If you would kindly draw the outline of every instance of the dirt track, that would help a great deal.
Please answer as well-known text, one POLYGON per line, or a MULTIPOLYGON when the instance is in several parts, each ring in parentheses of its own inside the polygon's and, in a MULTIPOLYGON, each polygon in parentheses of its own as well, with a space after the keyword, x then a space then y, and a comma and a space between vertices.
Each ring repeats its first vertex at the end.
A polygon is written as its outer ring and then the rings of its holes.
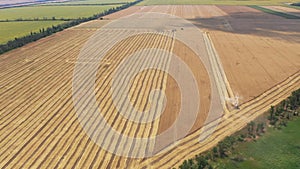
MULTIPOLYGON (((149 11, 153 12, 166 11, 189 19, 202 29, 208 31, 214 45, 222 63, 231 88, 241 96, 243 103, 238 110, 233 110, 227 113, 219 122, 216 132, 203 142, 199 144, 199 136, 202 132, 198 128, 202 126, 209 107, 206 102, 202 102, 200 115, 190 135, 180 141, 179 145, 165 153, 148 159, 132 159, 116 156, 103 150, 90 139, 82 129, 75 113, 72 100, 72 79, 74 64, 81 48, 91 35, 99 28, 110 21, 93 21, 61 32, 0 56, 0 134, 0 168, 86 168, 90 167, 99 168, 126 168, 130 167, 147 168, 169 168, 179 165, 185 158, 189 158, 214 146, 218 141, 240 129, 253 119, 267 110, 271 104, 276 104, 288 96, 290 92, 298 88, 300 84, 299 36, 298 23, 280 18, 282 26, 276 24, 278 17, 262 13, 251 8, 246 7, 208 6, 168 6, 133 7, 107 17, 116 18, 139 11, 149 11)), ((209 100, 210 94, 208 77, 204 68, 199 61, 193 59, 193 54, 189 52, 185 46, 163 35, 146 34, 142 36, 136 36, 121 42, 106 56, 106 60, 102 63, 97 75, 96 95, 100 106, 104 111, 103 115, 115 129, 132 136, 153 136, 169 127, 176 117, 177 106, 178 102, 171 104, 162 117, 149 125, 138 125, 121 118, 111 104, 110 93, 107 87, 111 82, 110 74, 122 59, 140 48, 147 47, 163 48, 178 54, 187 62, 194 72, 199 72, 199 88, 204 91, 201 96, 205 101, 209 100)), ((163 72, 157 71, 147 71, 136 77, 130 90, 131 100, 138 109, 147 109, 149 103, 146 100, 151 89, 159 88, 166 91, 167 96, 171 96, 175 102, 180 94, 172 91, 177 88, 175 82, 163 72)), ((165 60, 154 60, 131 63, 133 68, 138 68, 141 62, 157 62, 161 66, 167 66, 169 61, 165 60)), ((206 127, 210 129, 217 124, 217 120, 210 122, 206 127)), ((104 33, 103 38, 112 38, 104 33)), ((119 34, 125 33, 119 30, 119 34)))

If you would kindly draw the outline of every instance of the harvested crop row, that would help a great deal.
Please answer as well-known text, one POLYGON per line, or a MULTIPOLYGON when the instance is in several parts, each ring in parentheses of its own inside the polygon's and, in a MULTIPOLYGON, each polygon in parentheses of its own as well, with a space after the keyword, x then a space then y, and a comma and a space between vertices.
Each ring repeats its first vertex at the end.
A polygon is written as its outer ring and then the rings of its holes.
MULTIPOLYGON (((250 121, 269 109, 270 104, 275 104, 281 101, 282 98, 288 97, 293 90, 297 89, 300 83, 299 72, 293 76, 285 81, 266 92, 250 103, 242 105, 240 110, 233 111, 231 116, 227 117, 227 119, 223 119, 219 124, 217 129, 213 135, 212 135, 204 142, 199 143, 198 139, 201 132, 200 130, 194 133, 183 139, 179 146, 172 150, 166 153, 151 159, 146 160, 142 162, 140 167, 143 168, 149 163, 155 168, 159 168, 162 166, 166 167, 167 165, 171 167, 179 165, 185 158, 190 158, 197 154, 206 150, 212 147, 225 137, 233 133, 246 125, 245 121, 250 121)), ((213 126, 216 125, 216 120, 209 125, 213 126)))
MULTIPOLYGON (((56 144, 54 140, 54 143, 51 143, 51 145, 45 146, 42 146, 46 148, 47 146, 47 151, 46 152, 49 150, 51 150, 51 147, 53 146, 50 146, 54 144, 56 147, 57 145, 57 141, 56 144)), ((39 165, 29 165, 32 166, 41 166, 39 165)), ((60 139, 55 139, 55 140, 59 140, 62 138, 57 137, 60 139)), ((72 123, 73 126, 74 121, 69 122, 72 123)), ((68 125, 72 125, 68 123, 67 126, 64 127, 68 127, 68 125)), ((34 160, 34 162, 37 162, 38 161, 37 160, 34 160)), ((45 151, 43 149, 45 148, 42 148, 43 152, 45 151)), ((42 163, 44 160, 41 160, 42 163)), ((64 129, 64 132, 66 129, 68 128, 64 129)), ((40 161, 39 159, 38 162, 41 162, 40 161)), ((48 161, 52 161, 52 162, 54 161, 50 160, 48 161)), ((65 111, 67 111, 66 109, 65 111)), ((59 156, 58 158, 60 158, 59 156)), ((84 133, 83 134, 84 136, 84 133)), ((44 157, 44 154, 43 155, 44 157)))
MULTIPOLYGON (((287 96, 294 89, 299 86, 299 73, 257 97, 241 105, 241 110, 229 112, 220 123, 216 132, 203 143, 198 142, 201 127, 206 116, 199 116, 190 134, 180 142, 178 147, 173 148, 166 153, 147 159, 134 159, 118 156, 107 152, 89 138, 83 129, 77 117, 72 98, 72 80, 74 64, 80 48, 90 35, 103 25, 100 20, 86 24, 82 27, 69 29, 5 54, 0 59, 0 103, 0 133, 1 157, 0 168, 105 168, 147 167, 162 168, 176 166, 185 158, 191 157, 215 145, 218 141, 242 127, 247 123, 244 119, 251 120, 269 108, 270 104, 277 103, 287 96)), ((273 38, 228 33, 226 28, 221 31, 209 30, 223 64, 231 86, 236 90, 239 81, 245 82, 248 74, 244 72, 237 80, 232 77, 237 76, 233 70, 235 65, 250 63, 251 71, 259 65, 261 72, 269 76, 262 77, 266 82, 264 87, 254 96, 257 96, 290 75, 299 69, 297 53, 297 36, 293 36, 293 32, 281 33, 276 42, 273 38), (231 51, 227 45, 236 46, 235 51, 231 51), (266 71, 276 64, 274 72, 266 71), (233 61, 227 58, 243 60, 233 61), (269 79, 276 79, 270 84, 269 79), (262 51, 270 51, 266 55, 262 51), (289 69, 283 68, 290 64, 289 69), (258 47, 260 52, 254 52, 258 47), (232 58, 226 54, 231 53, 232 58)), ((187 61, 196 63, 191 54, 178 43, 174 41, 174 35, 169 32, 158 34, 148 33, 131 37, 119 43, 111 49, 100 63, 99 70, 96 76, 96 89, 88 88, 95 91, 98 106, 109 125, 119 132, 135 137, 146 137, 153 136, 162 131, 172 123, 177 116, 175 111, 147 125, 136 124, 118 114, 111 99, 111 87, 113 72, 125 58, 140 49, 151 47, 172 51, 175 42, 175 50, 187 56, 187 61), (169 34, 172 38, 167 38, 169 34)), ((240 7, 228 7, 233 8, 232 17, 224 17, 227 7, 205 6, 151 6, 147 7, 133 7, 128 9, 129 13, 148 11, 157 12, 162 11, 190 18, 215 18, 212 23, 222 24, 226 21, 231 24, 234 30, 244 29, 239 22, 237 12, 240 7)), ((129 97, 135 108, 141 111, 149 110, 150 106, 148 99, 151 90, 158 89, 165 91, 168 97, 168 85, 172 84, 165 73, 155 70, 149 70, 141 73, 132 80, 129 93, 129 97)), ((93 134, 99 139, 106 139, 114 150, 124 148, 128 155, 144 154, 139 150, 135 149, 132 142, 125 142, 116 137, 112 138, 110 133, 98 133, 93 134)), ((89 128, 97 130, 102 123, 97 123, 97 110, 89 107, 90 97, 82 97, 80 101, 83 106, 80 110, 85 109, 92 113, 85 118, 86 124, 93 123, 89 128)), ((132 62, 127 66, 135 70, 153 62, 163 68, 168 66, 169 60, 155 60, 149 56, 147 60, 132 62)), ((103 41, 109 41, 114 37, 110 35, 113 31, 115 36, 126 34, 134 34, 139 33, 131 30, 106 30, 101 35, 103 41)), ((262 25, 249 20, 252 12, 257 17, 264 15, 251 8, 243 7, 249 10, 246 14, 240 15, 248 19, 247 27, 252 28, 251 24, 258 26, 262 25)), ((280 30, 288 31, 298 26, 292 21, 280 20, 288 25, 295 25, 294 27, 282 26, 280 30)), ((208 29, 216 29, 205 19, 199 19, 200 25, 207 26, 208 29)), ((210 100, 210 89, 203 87, 205 100, 210 100)), ((212 130, 219 120, 210 122, 206 127, 212 130)), ((203 77, 199 84, 206 86, 209 80, 203 77)), ((98 52, 98 46, 94 43, 92 53, 98 52)), ((265 36, 273 36, 275 31, 262 34, 265 36)), ((111 44, 104 44, 100 49, 108 49, 111 44)), ((124 111, 133 112, 129 107, 123 106, 124 111)), ((153 119, 152 114, 142 114, 149 119, 153 119)), ((130 69, 123 72, 124 77, 130 74, 130 69)), ((158 104, 162 101, 162 96, 156 96, 158 104)), ((124 83, 118 80, 118 91, 124 83)), ((117 95, 117 99, 121 104, 125 101, 117 95)), ((124 10, 115 14, 123 17, 124 10)), ((88 64, 94 60, 87 60, 82 61, 88 64)), ((143 53, 150 56, 157 54, 155 53, 143 53)), ((251 88, 245 86, 245 90, 256 90, 251 88)), ((277 19, 277 17, 263 17, 262 18, 277 19)), ((137 117, 137 114, 131 113, 131 117, 137 117)), ((199 113, 207 113, 207 108, 199 113)), ((202 70, 195 69, 200 75, 202 70)), ((91 76, 86 73, 81 76, 91 76)), ((264 26, 273 23, 267 22, 264 26)), ((260 23, 265 23, 261 18, 260 23)), ((154 148, 150 143, 149 148, 154 148)), ((178 106, 174 103, 174 107, 178 106)))
MULTIPOLYGON (((43 159, 45 163, 46 164, 41 163, 38 165, 45 165, 49 167, 50 164, 52 167, 60 165, 60 162, 66 162, 64 161, 60 160, 60 154, 65 157, 70 150, 75 149, 70 147, 75 144, 78 148, 83 139, 88 139, 88 138, 82 130, 82 129, 78 121, 76 116, 73 116, 70 120, 70 124, 69 128, 67 128, 59 139, 52 148, 48 150, 46 154, 42 154, 46 156, 43 159), (52 157, 56 157, 50 160, 46 160, 48 156, 49 157, 52 157), (64 144, 59 144, 59 143, 63 143, 64 144), (81 138, 81 140, 78 139, 81 138), (69 130, 71 131, 66 131, 69 130)), ((106 70, 103 70, 99 73, 102 74, 106 73, 106 70)), ((71 113, 75 114, 73 108, 69 111, 71 111, 71 113)), ((71 160, 66 158, 66 161, 67 161, 71 160)), ((107 70, 108 71, 112 69, 107 70)), ((81 152, 76 152, 79 153, 81 152)))
MULTIPOLYGON (((69 103, 68 102, 68 106, 64 106, 68 108, 67 109, 63 111, 74 113, 72 110, 73 110, 72 103, 72 101, 71 104, 69 103)), ((46 145, 38 150, 41 151, 45 151, 45 148, 49 149, 52 147, 49 145, 48 146, 44 143, 42 143, 46 145)), ((49 141, 49 144, 51 143, 52 145, 56 142, 50 141, 49 141)), ((41 153, 41 155, 45 155, 47 153, 41 153)), ((69 123, 73 124, 74 123, 74 119, 72 123, 70 121, 69 123)), ((68 100, 71 101, 70 99, 68 100)), ((70 97, 70 95, 68 96, 70 97)))
MULTIPOLYGON (((7 89, 1 93, 1 99, 5 99, 7 101, 1 105, 1 110, 5 110, 5 107, 10 106, 10 108, 13 104, 20 103, 28 100, 24 97, 20 97, 21 93, 27 91, 31 92, 26 95, 30 95, 38 94, 38 92, 33 92, 33 88, 27 86, 35 86, 39 87, 40 86, 35 84, 45 83, 46 81, 51 82, 51 78, 58 75, 61 70, 59 69, 54 69, 53 65, 56 67, 60 65, 65 62, 64 59, 67 55, 73 55, 72 50, 81 47, 77 45, 75 46, 71 44, 68 46, 64 46, 68 49, 62 48, 57 48, 57 50, 52 50, 52 52, 44 51, 38 55, 34 56, 37 61, 29 64, 21 62, 22 67, 20 69, 23 71, 18 73, 21 74, 16 77, 9 76, 10 72, 8 72, 7 78, 1 78, 7 81, 5 82, 9 82, 12 84, 5 84, 7 89), (54 56, 52 57, 42 57, 45 53, 54 56), (15 89, 16 89, 23 92, 16 92, 15 89), (40 76, 44 74, 46 76, 40 76)), ((79 42, 82 44, 85 40, 86 36, 81 36, 79 34, 77 39, 75 36, 74 42, 79 42)), ((15 73, 11 72, 12 76, 15 73)), ((43 88, 45 86, 39 85, 43 88)), ((64 65, 68 67, 68 64, 64 65)), ((16 70, 11 70, 14 71, 16 70)), ((1 114, 4 115, 6 114, 1 114)))
MULTIPOLYGON (((109 106, 105 106, 106 103, 107 105, 107 101, 105 102, 101 102, 100 106, 103 113, 105 113, 104 116, 109 124, 112 125, 116 125, 116 126, 120 125, 119 123, 115 122, 116 120, 116 114, 111 112, 115 112, 115 109, 109 109, 109 108, 112 104, 112 102, 109 103, 109 106), (114 117, 111 117, 112 116, 114 117)), ((99 93, 102 93, 100 97, 96 100, 102 100, 107 99, 105 100, 111 99, 111 95, 108 93, 111 86, 111 74, 108 79, 109 80, 105 80, 106 87, 100 87, 99 89, 99 93)), ((86 153, 87 152, 89 152, 91 150, 97 149, 100 151, 99 147, 95 146, 92 142, 89 141, 85 144, 91 148, 87 149, 86 153), (89 146, 93 146, 91 147, 89 146)), ((134 52, 135 47, 134 46, 136 45, 131 45, 130 50, 130 52, 125 54, 127 55, 130 53, 134 52)), ((134 39, 131 40, 135 43, 133 44, 138 43, 138 38, 134 39)), ((96 152, 95 151, 86 154, 92 154, 92 159, 96 152)), ((151 36, 149 36, 144 40, 146 41, 151 39, 151 36)), ((136 65, 131 65, 131 67, 136 67, 136 65)), ((102 149, 101 152, 101 153, 105 153, 102 149)), ((99 155, 97 151, 96 157, 97 156, 99 155)), ((97 83, 100 83, 97 85, 101 84, 101 81, 97 83)), ((124 73, 128 73, 129 70, 126 70, 128 71, 124 73)), ((102 156, 100 157, 105 157, 101 155, 103 154, 99 154, 102 156)), ((100 138, 104 138, 106 137, 102 137, 100 138)), ((143 47, 144 45, 140 46, 143 47)), ((98 159, 97 162, 99 162, 98 159)), ((97 125, 99 124, 94 124, 97 125)), ((124 55, 123 57, 125 57, 124 55)), ((135 64, 137 64, 136 62, 135 64)), ((123 123, 124 125, 124 122, 123 123)))
MULTIPOLYGON (((36 44, 30 44, 21 49, 16 50, 12 53, 8 53, 1 56, 1 68, 6 68, 8 64, 10 67, 1 71, 1 80, 0 82, 10 86, 10 83, 16 84, 11 81, 16 80, 20 80, 21 75, 25 75, 28 76, 26 70, 30 68, 34 65, 39 65, 37 64, 43 63, 43 61, 52 59, 54 58, 42 57, 46 55, 46 54, 56 56, 55 54, 59 54, 57 53, 64 50, 61 49, 66 49, 67 46, 63 46, 56 42, 57 40, 63 44, 67 44, 71 46, 75 44, 68 43, 70 40, 75 41, 82 39, 86 40, 87 37, 91 35, 94 31, 88 31, 84 30, 84 35, 78 31, 77 32, 65 30, 67 31, 63 37, 61 33, 48 37, 49 38, 48 42, 43 39, 36 44), (23 57, 14 57, 19 55, 23 57), (69 37, 71 38, 65 38, 64 36, 69 37)), ((57 58, 55 56, 57 62, 62 60, 57 58)), ((66 56, 69 58, 71 56, 66 56)))
MULTIPOLYGON (((32 79, 29 78, 25 80, 28 80, 22 83, 28 83, 28 84, 36 86, 36 88, 25 88, 23 90, 19 90, 23 92, 16 92, 12 90, 13 93, 10 93, 16 98, 23 98, 27 101, 33 99, 37 99, 35 98, 36 97, 31 98, 32 94, 34 96, 36 96, 38 93, 41 98, 43 96, 43 92, 49 92, 47 88, 47 84, 54 84, 53 82, 51 83, 51 79, 55 79, 60 78, 65 79, 66 77, 64 76, 48 76, 48 72, 51 75, 51 74, 55 74, 59 70, 55 60, 51 62, 49 62, 53 65, 48 65, 48 67, 43 67, 45 71, 46 76, 38 79, 39 80, 35 80, 33 84, 32 79), (44 89, 41 93, 37 92, 42 90, 40 89, 44 89), (38 90, 37 91, 33 91, 36 89, 38 90), (45 85, 40 85, 40 84, 44 84, 45 85)), ((16 117, 17 115, 21 116, 22 115, 22 111, 18 111, 18 113, 10 113, 12 110, 17 111, 14 109, 18 109, 17 110, 26 108, 26 105, 10 104, 7 108, 7 109, 3 108, 2 110, 5 111, 6 114, 3 113, 4 117, 2 118, 3 122, 1 123, 4 127, 10 123, 11 122, 16 122, 16 117)), ((60 53, 62 54, 57 56, 59 57, 63 57, 62 56, 67 53, 60 53)), ((65 64, 66 67, 70 67, 70 64, 65 64)), ((38 73, 39 76, 35 77, 32 74, 32 77, 37 78, 41 75, 39 74, 38 73)), ((8 131, 14 128, 8 128, 10 129, 6 129, 6 131, 8 131)), ((64 61, 60 63, 64 64, 64 61)), ((48 60, 44 62, 47 63, 48 60)), ((24 113, 25 117, 22 118, 25 118, 26 116, 24 113)), ((17 127, 19 126, 14 126, 17 127)))
MULTIPOLYGON (((119 126, 118 126, 117 130, 118 128, 122 129, 123 128, 122 134, 124 132, 130 134, 127 132, 131 131, 132 132, 136 131, 138 126, 137 125, 131 126, 133 125, 129 123, 129 126, 127 126, 128 124, 126 123, 128 123, 126 120, 125 124, 123 123, 121 124, 126 126, 125 127, 119 126)), ((117 122, 121 120, 119 117, 116 117, 117 113, 109 113, 110 116, 113 115, 115 116, 109 118, 108 121, 109 123, 109 119, 116 119, 112 122, 110 123, 116 124, 114 123, 118 124, 117 122)), ((105 166, 106 162, 107 162, 111 161, 109 160, 111 155, 110 153, 106 153, 104 156, 104 157, 108 157, 108 160, 103 159, 104 161, 99 160, 101 161, 98 163, 104 163, 105 166)), ((161 45, 162 40, 156 39, 158 40, 153 39, 155 43, 155 41, 156 41, 160 43, 161 45)), ((147 97, 142 97, 142 96, 139 98, 137 99, 144 98, 149 98, 147 97)), ((106 110, 110 110, 113 108, 111 107, 106 110)), ((143 81, 139 82, 140 83, 145 80, 140 79, 143 81)), ((149 61, 143 61, 147 63, 149 61)), ((137 109, 139 106, 140 105, 137 105, 137 109)), ((156 47, 158 47, 157 44, 156 47)), ((102 156, 101 153, 100 156, 102 156)), ((135 67, 137 66, 132 66, 135 67)), ((133 84, 135 83, 134 81, 133 84)), ((145 83, 148 84, 150 83, 145 83)), ((138 89, 137 91, 139 91, 138 89)))
MULTIPOLYGON (((65 91, 69 91, 71 90, 67 90, 65 91)), ((70 102, 71 104, 72 106, 72 102, 70 102)), ((69 76, 71 77, 70 74, 69 76)), ((68 100, 71 101, 70 99, 68 100)), ((68 96, 70 97, 70 95, 68 96)), ((69 64, 69 63, 68 62, 68 64, 69 64)), ((71 73, 72 73, 72 72, 71 71, 71 73)), ((70 81, 70 80, 69 79, 69 81, 70 81)))
MULTIPOLYGON (((69 92, 71 90, 65 90, 69 92)), ((50 99, 46 101, 51 101, 51 99, 50 99)), ((47 114, 41 114, 44 115, 49 115, 47 114)), ((69 77, 71 78, 70 74, 69 77)), ((66 63, 64 62, 63 62, 61 63, 66 63)), ((70 78, 69 82, 71 80, 70 78)), ((69 65, 68 63, 67 65, 69 65)), ((72 73, 71 71, 70 73, 72 73)), ((35 117, 34 115, 33 117, 35 117)), ((72 69, 71 68, 71 70, 72 70, 72 69)), ((29 121, 30 121, 30 120, 29 119, 29 121)), ((33 122, 33 124, 34 124, 34 123, 33 122)), ((21 131, 21 133, 22 133, 22 132, 21 131)))
MULTIPOLYGON (((53 83, 52 79, 63 78, 64 80, 67 76, 57 76, 59 71, 64 74, 66 72, 60 71, 61 65, 62 64, 67 67, 70 67, 71 64, 64 64, 63 56, 67 54, 67 53, 73 55, 72 50, 79 47, 79 46, 70 47, 68 50, 63 50, 66 52, 61 52, 61 54, 53 53, 53 56, 58 56, 53 59, 49 60, 45 60, 35 65, 39 71, 35 71, 31 76, 33 79, 29 78, 29 77, 21 81, 19 85, 7 91, 8 96, 5 97, 5 95, 1 98, 5 98, 11 101, 5 102, 8 104, 2 104, 5 106, 0 109, 6 112, 1 115, 6 116, 1 118, 3 121, 2 125, 4 126, 10 123, 15 117, 21 113, 9 113, 12 111, 18 111, 14 108, 24 108, 31 104, 25 104, 31 101, 31 99, 35 98, 38 96, 42 97, 41 93, 35 91, 42 91, 46 93, 47 85, 39 85, 42 84, 49 84, 53 83), (35 86, 35 88, 27 87, 28 85, 35 86), (17 89, 23 92, 15 92, 15 89, 17 89), (17 106, 16 102, 20 104, 20 106, 17 106), (41 76, 43 74, 46 76, 41 76), (58 60, 62 59, 62 61, 58 60), (6 118, 10 117, 10 119, 6 118)), ((77 41, 83 44, 83 41, 77 41)))
MULTIPOLYGON (((38 134, 33 131, 35 131, 39 132, 41 126, 43 128, 48 122, 47 120, 52 118, 53 114, 60 115, 59 111, 61 111, 60 109, 64 104, 59 100, 63 99, 65 94, 70 92, 70 90, 67 90, 65 83, 61 84, 62 83, 58 83, 57 85, 56 83, 56 89, 52 88, 49 93, 50 95, 44 97, 34 104, 30 105, 29 109, 25 109, 24 111, 24 115, 20 114, 19 114, 18 118, 14 119, 14 121, 18 121, 19 117, 21 121, 16 127, 19 127, 14 130, 14 131, 10 133, 10 135, 15 133, 14 138, 18 138, 19 139, 14 139, 14 142, 10 142, 6 145, 14 146, 19 145, 22 150, 21 145, 23 144, 27 145, 30 141, 31 143, 31 138, 32 138, 38 134), (15 141, 22 142, 22 144, 16 144, 18 143, 15 141), (54 102, 52 102, 52 98, 53 99, 57 100, 54 102), (19 130, 22 130, 22 132, 15 132, 19 130), (61 96, 57 97, 59 96, 56 94, 61 94, 61 96), (32 111, 32 113, 28 113, 28 111, 32 111), (47 112, 52 112, 50 113, 45 113, 47 112), (55 105, 57 106, 52 106, 55 105)), ((65 81, 69 83, 71 79, 72 67, 67 65, 71 65, 65 62, 61 62, 62 64, 66 64, 69 68, 69 73, 71 74, 65 75, 70 79, 68 80, 64 79, 63 81, 65 81)), ((16 156, 19 152, 19 150, 16 154, 12 153, 11 155, 12 155, 16 156)), ((43 86, 47 86, 47 83, 43 84, 44 83, 40 84, 43 86)), ((62 73, 62 77, 66 77, 62 73)), ((7 146, 3 146, 0 148, 4 148, 7 146)), ((13 125, 15 123, 13 123, 9 125, 13 125)), ((15 149, 15 151, 17 150, 19 149, 15 149)), ((9 155, 8 153, 5 155, 9 155)), ((7 150, 10 151, 12 150, 7 150)))
MULTIPOLYGON (((59 158, 55 161, 50 161, 49 164, 53 167, 68 165, 76 165, 79 161, 83 152, 82 151, 75 151, 74 153, 76 152, 76 154, 68 154, 73 150, 77 150, 78 148, 82 149, 83 148, 81 144, 86 140, 88 140, 87 134, 83 133, 81 126, 75 118, 71 120, 73 121, 74 125, 75 125, 73 132, 71 133, 66 132, 65 134, 67 135, 63 136, 62 135, 62 139, 66 139, 64 137, 68 138, 69 141, 71 141, 71 142, 67 142, 62 145, 61 146, 60 144, 61 148, 57 149, 59 147, 56 147, 57 153, 62 153, 65 158, 65 160, 59 160, 59 158), (77 146, 72 148, 71 149, 72 146, 77 146), (72 158, 67 158, 70 157, 72 158)), ((113 70, 113 66, 108 69, 99 69, 100 71, 100 75, 107 74, 105 73, 110 72, 113 70)), ((111 53, 113 57, 114 56, 118 56, 117 53, 111 53)), ((89 100, 81 100, 84 102, 89 102, 89 100)), ((112 57, 111 59, 116 59, 116 62, 118 58, 116 58, 112 57)), ((49 153, 56 153, 51 151, 50 151, 49 153)), ((75 114, 74 110, 71 112, 75 114)), ((123 33, 121 30, 119 33, 123 33)), ((46 155, 50 157, 50 154, 46 155)), ((94 120, 92 119, 90 118, 90 120, 94 120)))
POLYGON ((233 98, 234 96, 234 95, 227 79, 223 68, 221 63, 219 59, 218 53, 216 52, 214 47, 212 43, 211 42, 209 35, 205 34, 204 33, 204 38, 209 56, 210 62, 213 72, 214 79, 215 79, 219 94, 221 101, 222 101, 223 109, 226 113, 228 113, 228 109, 226 103, 226 99, 233 98))
MULTIPOLYGON (((145 125, 140 126, 137 131, 135 135, 136 138, 136 136, 141 137, 146 137, 155 136, 157 132, 158 126, 160 120, 154 120, 156 121, 152 122, 152 127, 150 128, 145 125), (141 132, 137 132, 140 130, 141 130, 141 132)), ((156 81, 157 85, 156 89, 158 89, 164 91, 166 87, 166 84, 167 78, 165 73, 160 71, 155 71, 156 74, 159 73, 159 78, 157 82, 156 81)), ((125 158, 120 158, 117 160, 115 160, 111 163, 114 169, 116 167, 118 168, 122 166, 123 167, 128 167, 130 160, 131 159, 125 158)), ((173 44, 174 40, 173 42, 169 41, 172 39, 165 37, 163 41, 159 41, 160 45, 160 46, 164 47, 164 50, 169 52, 172 51, 172 46, 174 46, 169 44, 171 43, 173 44), (164 40, 167 44, 163 46, 162 45, 161 43, 164 43, 164 40)), ((165 57, 166 59, 164 60, 157 60, 156 63, 158 65, 162 65, 158 67, 168 67, 169 62, 167 59, 166 61, 167 57, 165 57)), ((146 119, 152 119, 154 118, 149 115, 154 113, 153 112, 145 115, 149 118, 146 119)), ((162 100, 161 96, 155 104, 160 104, 162 100)), ((150 143, 150 148, 148 149, 152 150, 154 145, 150 143)), ((146 108, 147 109, 149 109, 149 105, 150 107, 149 103, 146 108)), ((142 150, 146 149, 144 148, 146 147, 142 148, 140 149, 142 150)), ((152 54, 147 54, 150 56, 152 56, 152 54)), ((141 155, 146 152, 141 152, 143 153, 139 155, 141 155)), ((153 53, 153 55, 158 55, 154 53, 153 53)), ((155 111, 157 112, 155 113, 161 113, 159 112, 155 111)), ((165 69, 168 70, 168 68, 165 69)))

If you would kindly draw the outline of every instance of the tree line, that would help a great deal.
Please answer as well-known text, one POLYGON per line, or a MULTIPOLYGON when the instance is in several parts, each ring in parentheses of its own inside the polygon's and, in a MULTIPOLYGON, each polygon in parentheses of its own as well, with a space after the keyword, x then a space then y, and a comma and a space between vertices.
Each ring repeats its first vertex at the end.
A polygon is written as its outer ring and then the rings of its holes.
POLYGON ((64 17, 60 18, 53 17, 49 18, 47 17, 44 17, 40 18, 22 18, 12 19, 8 19, 0 20, 0 22, 16 22, 31 21, 68 21, 75 20, 77 19, 67 18, 62 18, 64 17))
POLYGON ((50 4, 46 5, 48 6, 99 6, 114 5, 122 5, 127 3, 125 2, 119 2, 103 3, 91 3, 83 4, 85 3, 79 4, 81 3, 71 4, 63 4, 66 2, 58 2, 50 4))
MULTIPOLYGON (((247 124, 247 126, 244 130, 247 132, 240 132, 237 134, 231 136, 227 136, 224 140, 220 141, 215 147, 208 151, 195 156, 194 158, 186 160, 179 166, 179 169, 213 169, 212 163, 218 159, 222 159, 227 157, 231 154, 235 147, 239 142, 243 142, 248 139, 254 140, 258 136, 262 135, 265 131, 266 127, 266 124, 268 124, 276 129, 280 129, 285 126, 287 126, 287 122, 295 117, 300 116, 299 110, 300 106, 300 88, 292 93, 289 97, 281 102, 277 105, 270 108, 268 117, 266 118, 264 122, 255 123, 253 121, 247 124)), ((236 156, 231 159, 238 162, 245 160, 242 156, 236 156)))
POLYGON ((285 100, 284 100, 277 105, 275 106, 271 106, 269 113, 268 120, 270 121, 270 125, 274 126, 275 128, 280 129, 285 126, 287 126, 287 122, 293 118, 293 116, 299 116, 299 112, 297 112, 298 107, 299 109, 300 101, 300 89, 293 91, 291 96, 290 96, 285 100))
POLYGON ((135 0, 137 1, 127 3, 121 6, 117 7, 110 8, 109 10, 106 10, 101 13, 93 15, 94 16, 80 18, 72 20, 68 22, 64 23, 44 29, 44 28, 39 30, 39 32, 32 32, 29 34, 25 36, 18 38, 9 41, 5 44, 0 45, 0 54, 2 54, 13 49, 23 46, 31 42, 33 42, 45 37, 51 35, 55 33, 79 24, 85 22, 97 19, 109 14, 125 9, 138 3, 142 1, 143 0, 135 0))

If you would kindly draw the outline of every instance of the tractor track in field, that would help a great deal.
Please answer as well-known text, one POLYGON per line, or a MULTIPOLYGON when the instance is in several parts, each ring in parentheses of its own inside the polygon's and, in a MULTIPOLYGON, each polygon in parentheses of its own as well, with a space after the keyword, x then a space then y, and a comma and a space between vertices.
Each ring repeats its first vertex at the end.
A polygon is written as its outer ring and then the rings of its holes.
POLYGON ((223 110, 227 113, 229 112, 229 108, 228 105, 230 105, 226 103, 226 99, 235 97, 229 83, 227 78, 223 67, 217 52, 210 38, 208 33, 205 32, 203 37, 204 39, 208 54, 208 55, 210 62, 211 67, 213 72, 213 76, 216 83, 220 98, 223 106, 223 110))

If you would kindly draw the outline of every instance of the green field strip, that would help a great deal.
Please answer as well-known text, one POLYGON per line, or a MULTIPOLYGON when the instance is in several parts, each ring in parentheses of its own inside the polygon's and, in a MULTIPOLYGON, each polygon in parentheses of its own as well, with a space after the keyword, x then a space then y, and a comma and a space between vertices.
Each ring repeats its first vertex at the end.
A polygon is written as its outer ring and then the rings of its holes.
POLYGON ((249 7, 253 8, 266 13, 279 16, 287 19, 300 19, 300 17, 286 13, 273 10, 265 8, 260 6, 254 5, 249 5, 249 7))

